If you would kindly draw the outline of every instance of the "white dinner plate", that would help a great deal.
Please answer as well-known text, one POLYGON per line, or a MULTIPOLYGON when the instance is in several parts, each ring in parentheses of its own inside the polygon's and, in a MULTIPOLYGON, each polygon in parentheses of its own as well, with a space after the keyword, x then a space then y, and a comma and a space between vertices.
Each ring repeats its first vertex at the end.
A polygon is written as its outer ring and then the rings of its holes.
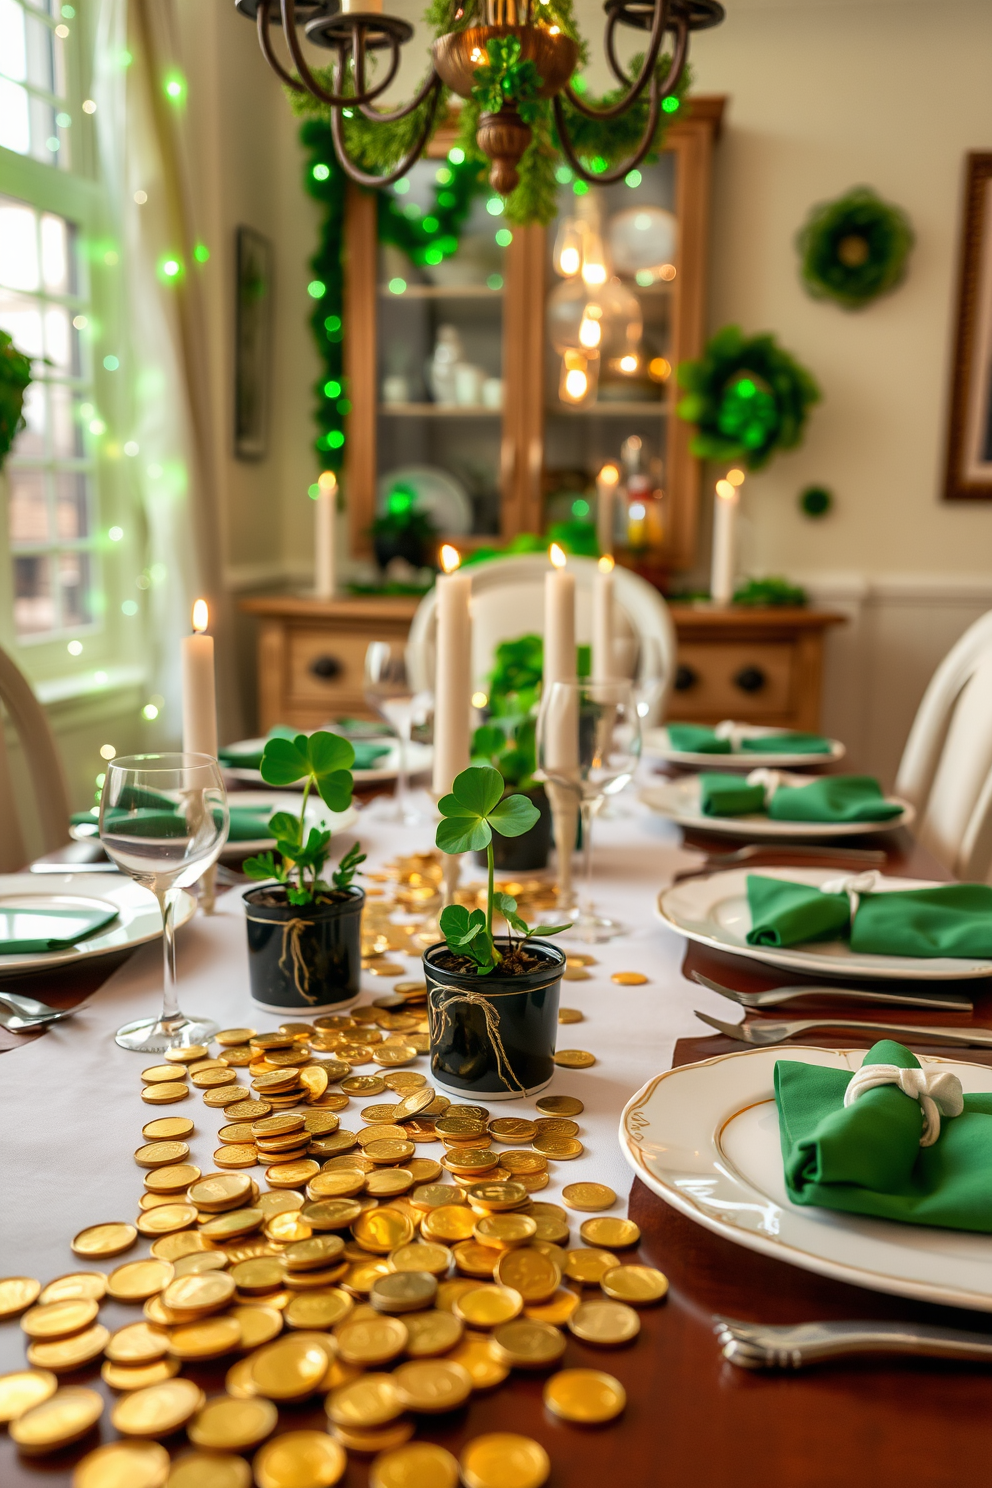
MULTIPOLYGON (((651 808, 684 827, 732 837, 744 837, 749 840, 778 839, 813 841, 887 831, 910 825, 915 816, 914 807, 898 798, 890 796, 884 799, 897 802, 903 808, 899 815, 883 821, 850 823, 789 821, 774 820, 763 814, 755 813, 732 817, 705 816, 700 806, 701 788, 698 775, 688 775, 647 786, 640 791, 640 799, 651 808)), ((809 775, 783 775, 782 785, 801 787, 810 784, 809 775)), ((711 757, 717 770, 720 757, 711 757)))
MULTIPOLYGON (((291 792, 278 792, 270 788, 261 790, 247 790, 234 792, 228 797, 229 805, 241 807, 264 807, 271 813, 284 810, 298 818, 300 807, 300 794, 291 792)), ((308 832, 313 826, 336 833, 355 825, 360 814, 353 803, 344 812, 336 813, 329 810, 320 798, 312 795, 308 798, 305 815, 305 824, 308 832)), ((222 858, 266 851, 274 846, 274 840, 271 836, 247 841, 228 842, 222 852, 222 858)))
MULTIPOLYGON (((0 976, 47 970, 72 964, 129 948, 159 937, 162 929, 160 912, 155 896, 124 875, 82 873, 40 875, 28 873, 0 876, 0 908, 84 907, 104 911, 110 906, 117 910, 119 916, 105 930, 64 950, 0 956, 0 976)), ((183 890, 175 911, 177 928, 187 923, 195 913, 195 900, 183 890)))
MULTIPOLYGON (((846 747, 838 740, 831 740, 830 754, 811 755, 802 753, 742 751, 737 753, 719 754, 676 750, 670 746, 667 726, 646 729, 643 736, 644 752, 675 765, 721 770, 748 770, 761 767, 781 768, 812 767, 836 763, 846 755, 846 747)), ((789 730, 754 725, 738 724, 740 733, 750 738, 794 732, 789 730)))
MULTIPOLYGON (((376 766, 365 770, 356 769, 352 771, 354 782, 358 786, 395 780, 398 774, 399 758, 399 749, 396 741, 384 737, 383 742, 389 745, 389 752, 381 757, 376 766)), ((433 765, 433 747, 413 741, 407 748, 407 769, 410 777, 428 771, 433 765)), ((265 783, 259 770, 222 764, 222 773, 232 780, 262 787, 265 783)), ((243 741, 243 748, 261 748, 266 740, 260 739, 243 741)), ((298 788, 302 791, 302 782, 298 788)))
MULTIPOLYGON (((992 1236, 905 1224, 792 1203, 786 1193, 773 1082, 776 1061, 786 1059, 851 1071, 859 1067, 867 1051, 789 1046, 724 1054, 697 1064, 680 1066, 655 1077, 629 1101, 620 1119, 620 1144, 627 1161, 645 1184, 680 1213, 733 1243, 839 1281, 929 1302, 992 1311, 992 1236)), ((923 1067, 937 1066, 958 1076, 965 1093, 992 1091, 992 1069, 948 1058, 920 1057, 923 1067)))
MULTIPOLYGON (((745 883, 750 873, 818 886, 839 876, 837 868, 759 867, 750 869, 734 869, 688 880, 661 891, 658 897, 658 911, 662 919, 682 935, 705 945, 794 971, 809 972, 817 976, 852 977, 891 980, 952 980, 992 976, 992 961, 973 958, 886 956, 854 952, 847 941, 817 941, 786 948, 747 945, 746 936, 752 925, 745 883)), ((893 877, 879 879, 877 893, 939 886, 935 882, 893 877)))

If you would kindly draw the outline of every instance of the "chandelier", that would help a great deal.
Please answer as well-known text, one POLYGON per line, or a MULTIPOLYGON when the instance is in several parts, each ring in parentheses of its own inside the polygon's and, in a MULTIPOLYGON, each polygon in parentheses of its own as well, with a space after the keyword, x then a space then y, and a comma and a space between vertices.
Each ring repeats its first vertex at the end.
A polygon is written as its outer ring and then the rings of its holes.
POLYGON ((675 94, 688 56, 690 32, 718 25, 725 16, 720 0, 606 0, 605 55, 621 96, 597 107, 586 102, 572 80, 581 54, 579 44, 558 21, 552 0, 461 0, 451 9, 455 28, 434 40, 429 72, 412 100, 388 111, 373 107, 397 76, 403 46, 414 35, 411 24, 382 10, 382 0, 353 0, 235 0, 237 11, 255 21, 261 49, 271 68, 291 91, 310 94, 329 109, 334 148, 342 169, 358 184, 381 188, 403 177, 422 154, 433 132, 443 87, 463 98, 485 99, 476 134, 477 145, 491 162, 490 183, 504 196, 518 184, 517 167, 532 137, 527 104, 551 99, 556 135, 563 155, 578 178, 602 186, 619 181, 644 159, 656 138, 662 105, 675 94), (611 169, 592 171, 571 139, 565 106, 607 127, 647 96, 647 114, 642 136, 629 157, 611 169), (395 124, 422 110, 413 141, 400 159, 382 174, 367 173, 348 154, 344 121, 357 113, 376 124, 395 124), (619 61, 616 43, 619 26, 647 33, 646 48, 633 78, 619 61), (332 54, 329 67, 318 77, 305 56, 303 41, 332 54), (667 67, 659 65, 665 35, 672 37, 667 67), (374 68, 369 54, 387 52, 384 67, 374 68))

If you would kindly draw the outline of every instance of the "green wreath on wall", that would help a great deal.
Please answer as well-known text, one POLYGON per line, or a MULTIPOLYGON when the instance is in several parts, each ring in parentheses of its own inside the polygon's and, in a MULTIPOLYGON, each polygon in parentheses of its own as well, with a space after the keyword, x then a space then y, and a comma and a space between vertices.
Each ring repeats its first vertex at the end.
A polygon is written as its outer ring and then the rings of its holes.
POLYGON ((909 254, 915 240, 909 219, 901 209, 882 200, 871 188, 858 186, 834 201, 815 206, 796 237, 796 246, 801 258, 801 279, 812 298, 830 298, 849 310, 862 308, 878 297, 895 289, 905 277, 909 254))
POLYGON ((713 336, 700 359, 680 363, 677 380, 686 393, 677 406, 678 417, 698 427, 690 448, 700 458, 742 462, 751 471, 760 469, 780 450, 795 448, 801 442, 809 408, 822 397, 814 378, 778 345, 771 334, 747 338, 738 326, 727 326, 713 336))

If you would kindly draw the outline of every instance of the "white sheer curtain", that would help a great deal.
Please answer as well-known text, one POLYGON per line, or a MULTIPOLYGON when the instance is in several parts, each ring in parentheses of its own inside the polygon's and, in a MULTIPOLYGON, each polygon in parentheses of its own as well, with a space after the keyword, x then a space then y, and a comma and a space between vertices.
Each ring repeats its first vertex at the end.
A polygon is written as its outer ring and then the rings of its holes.
POLYGON ((101 162, 111 193, 125 281, 130 367, 130 428, 121 437, 139 448, 128 464, 146 527, 146 652, 151 690, 166 699, 160 714, 160 742, 177 743, 181 735, 179 659, 181 637, 189 632, 193 599, 206 597, 217 644, 220 739, 238 738, 241 722, 235 688, 229 605, 221 583, 222 559, 219 521, 210 473, 212 429, 207 372, 208 349, 197 274, 186 114, 170 105, 163 85, 172 70, 184 76, 173 0, 100 0, 96 41, 94 92, 101 162))

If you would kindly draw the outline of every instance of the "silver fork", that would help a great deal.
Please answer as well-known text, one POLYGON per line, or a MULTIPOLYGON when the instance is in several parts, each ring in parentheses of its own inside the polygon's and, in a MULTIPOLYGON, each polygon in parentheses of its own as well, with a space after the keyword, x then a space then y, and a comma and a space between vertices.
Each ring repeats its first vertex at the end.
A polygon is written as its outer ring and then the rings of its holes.
POLYGON ((45 1028, 51 1024, 61 1021, 71 1016, 77 1010, 73 1008, 31 1018, 22 1017, 14 1013, 0 1012, 0 1026, 12 1032, 19 1033, 45 1028))
POLYGON ((22 1017, 29 1018, 42 1017, 53 1014, 60 1014, 65 1010, 55 1008, 47 1004, 25 996, 8 992, 0 988, 0 1003, 4 1004, 14 1013, 22 1017))
MULTIPOLYGON (((849 848, 803 844, 789 845, 777 842, 764 844, 748 844, 730 852, 709 855, 702 867, 686 870, 676 875, 671 882, 676 883, 748 862, 761 855, 777 854, 783 857, 800 857, 832 862, 852 861, 865 866, 884 867, 888 861, 886 853, 880 849, 849 848)), ((770 866, 779 866, 771 862, 770 866)))
POLYGON ((796 1369, 837 1358, 860 1354, 897 1354, 992 1362, 992 1335, 912 1323, 859 1321, 817 1322, 785 1326, 757 1325, 715 1315, 712 1323, 726 1360, 748 1369, 796 1369))
POLYGON ((915 992, 899 992, 881 988, 875 989, 852 988, 839 985, 798 985, 777 987, 754 992, 740 992, 715 982, 694 970, 691 978, 701 985, 747 1008, 764 1008, 812 997, 848 1001, 863 1001, 901 1006, 930 1007, 953 1011, 973 1012, 973 1002, 956 991, 943 989, 915 992))
POLYGON ((793 1036, 813 1030, 841 1030, 897 1038, 910 1037, 916 1041, 931 1044, 948 1044, 969 1047, 992 1047, 992 1030, 977 1028, 950 1028, 870 1022, 854 1018, 814 1018, 776 1022, 766 1020, 728 1024, 695 1009, 695 1016, 728 1037, 758 1047, 773 1046, 793 1036))

